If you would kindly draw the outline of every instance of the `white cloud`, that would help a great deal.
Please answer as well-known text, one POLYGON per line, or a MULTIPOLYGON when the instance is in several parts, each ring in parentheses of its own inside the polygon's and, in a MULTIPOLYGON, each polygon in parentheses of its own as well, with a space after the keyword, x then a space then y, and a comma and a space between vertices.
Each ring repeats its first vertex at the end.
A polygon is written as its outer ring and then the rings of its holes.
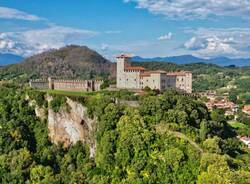
POLYGON ((250 14, 250 0, 124 0, 125 3, 132 2, 137 3, 137 8, 146 9, 150 12, 156 14, 160 14, 165 16, 169 18, 194 19, 203 19, 208 17, 212 15, 219 16, 233 16, 244 17, 248 18, 250 14))
POLYGON ((86 40, 95 36, 99 34, 97 32, 79 29, 75 29, 66 27, 58 26, 52 26, 47 28, 34 30, 30 30, 22 32, 12 32, 0 33, 0 52, 5 53, 11 53, 24 56, 28 56, 42 52, 50 49, 59 48, 64 46, 68 44, 82 44, 86 40))
POLYGON ((0 53, 11 53, 23 56, 28 56, 42 52, 50 49, 54 49, 62 47, 68 44, 81 44, 88 39, 100 34, 97 32, 81 29, 76 29, 68 27, 58 26, 51 22, 45 19, 16 9, 4 7, 0 7, 0 18, 5 19, 14 19, 32 21, 43 21, 45 28, 36 29, 28 28, 21 31, 11 32, 6 32, 0 33, 0 53))
POLYGON ((240 28, 218 29, 205 29, 201 29, 188 31, 192 32, 196 35, 193 37, 184 44, 184 46, 187 50, 192 51, 193 51, 193 54, 205 57, 221 56, 242 57, 249 57, 250 55, 250 28, 240 28))
POLYGON ((107 34, 119 34, 123 32, 119 30, 118 30, 109 30, 104 32, 107 34))
POLYGON ((109 49, 109 45, 107 44, 102 44, 101 47, 102 52, 103 51, 107 51, 109 49))
POLYGON ((168 34, 158 37, 157 39, 160 41, 170 40, 172 38, 172 34, 170 31, 168 34))
POLYGON ((29 14, 27 13, 16 9, 4 7, 0 7, 0 18, 5 19, 17 19, 22 20, 33 21, 46 20, 35 15, 29 14))

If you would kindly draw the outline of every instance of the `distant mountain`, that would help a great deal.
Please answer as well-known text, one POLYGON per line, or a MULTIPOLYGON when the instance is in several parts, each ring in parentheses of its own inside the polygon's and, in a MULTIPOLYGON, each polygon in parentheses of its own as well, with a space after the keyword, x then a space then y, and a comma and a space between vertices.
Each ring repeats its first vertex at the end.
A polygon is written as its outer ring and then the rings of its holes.
POLYGON ((72 46, 67 46, 60 49, 51 50, 40 54, 35 55, 26 59, 22 62, 12 65, 4 67, 4 70, 10 73, 25 73, 30 77, 32 76, 37 78, 40 77, 49 77, 47 76, 62 78, 85 78, 87 79, 112 73, 115 74, 115 67, 114 63, 110 62, 95 51, 90 49, 85 46, 80 46, 70 45, 72 46))
POLYGON ((20 56, 12 54, 1 54, 0 52, 0 66, 8 65, 10 64, 14 64, 19 62, 23 60, 24 58, 20 56))
POLYGON ((170 62, 178 64, 183 64, 196 63, 203 62, 201 63, 215 64, 221 66, 227 66, 231 65, 240 66, 250 66, 250 58, 246 58, 233 59, 225 57, 219 57, 210 59, 206 59, 200 58, 190 55, 180 55, 182 56, 163 57, 148 58, 144 58, 137 56, 133 57, 132 60, 132 61, 145 62, 155 61, 164 62, 170 62))

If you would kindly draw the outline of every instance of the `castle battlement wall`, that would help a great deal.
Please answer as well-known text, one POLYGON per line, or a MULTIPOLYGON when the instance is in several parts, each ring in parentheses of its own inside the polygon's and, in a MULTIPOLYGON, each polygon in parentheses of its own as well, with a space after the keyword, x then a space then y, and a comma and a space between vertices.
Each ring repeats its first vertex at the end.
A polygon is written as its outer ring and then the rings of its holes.
POLYGON ((31 79, 30 82, 48 82, 48 80, 46 79, 31 79))
POLYGON ((30 87, 40 89, 48 89, 49 87, 49 81, 46 79, 31 79, 29 83, 30 85, 30 87))
POLYGON ((103 81, 101 80, 73 80, 57 79, 53 79, 49 78, 47 79, 35 79, 30 80, 30 87, 40 89, 48 89, 57 90, 76 91, 97 91, 101 90, 101 86, 103 83, 103 81))

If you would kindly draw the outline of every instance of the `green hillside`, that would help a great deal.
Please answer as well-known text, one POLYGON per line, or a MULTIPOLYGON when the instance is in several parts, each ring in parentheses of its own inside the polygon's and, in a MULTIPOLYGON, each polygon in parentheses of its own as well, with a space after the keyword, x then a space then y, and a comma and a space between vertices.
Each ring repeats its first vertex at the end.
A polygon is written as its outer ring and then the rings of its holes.
POLYGON ((85 46, 73 46, 62 47, 61 49, 48 51, 28 58, 23 61, 23 62, 5 67, 0 68, 0 79, 24 79, 44 77, 53 76, 51 77, 66 78, 75 78, 88 79, 97 77, 101 77, 109 75, 114 72, 114 65, 109 61, 96 52, 92 50, 85 46))
MULTIPOLYGON (((41 106, 48 107, 43 93, 33 92, 5 84, 0 89, 0 183, 96 183, 169 183, 197 183, 201 184, 220 183, 232 183, 243 184, 250 183, 250 160, 249 153, 245 146, 237 140, 234 130, 227 125, 224 115, 216 111, 209 113, 202 102, 196 99, 173 91, 168 91, 157 97, 153 92, 139 99, 140 106, 136 108, 114 103, 114 95, 110 92, 98 98, 94 95, 87 98, 73 98, 86 106, 90 117, 96 116, 98 120, 97 129, 94 136, 98 145, 94 159, 89 159, 89 149, 80 142, 68 149, 52 144, 48 138, 47 120, 41 121, 36 118, 34 110, 28 103, 26 99, 27 94, 41 106)), ((63 105, 64 100, 60 100, 60 103, 50 102, 59 105, 63 105)))

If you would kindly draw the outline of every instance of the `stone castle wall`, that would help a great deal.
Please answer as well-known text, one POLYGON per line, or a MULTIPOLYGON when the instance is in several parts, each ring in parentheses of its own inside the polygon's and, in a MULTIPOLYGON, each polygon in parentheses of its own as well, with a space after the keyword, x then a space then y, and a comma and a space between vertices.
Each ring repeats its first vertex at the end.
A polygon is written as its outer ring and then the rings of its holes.
POLYGON ((49 83, 47 79, 37 79, 35 80, 30 80, 29 85, 30 83, 30 87, 38 89, 49 89, 49 83))
POLYGON ((50 79, 44 79, 30 80, 30 87, 40 89, 63 90, 66 91, 99 91, 103 82, 104 81, 98 80, 60 80, 54 79, 48 78, 50 79))

